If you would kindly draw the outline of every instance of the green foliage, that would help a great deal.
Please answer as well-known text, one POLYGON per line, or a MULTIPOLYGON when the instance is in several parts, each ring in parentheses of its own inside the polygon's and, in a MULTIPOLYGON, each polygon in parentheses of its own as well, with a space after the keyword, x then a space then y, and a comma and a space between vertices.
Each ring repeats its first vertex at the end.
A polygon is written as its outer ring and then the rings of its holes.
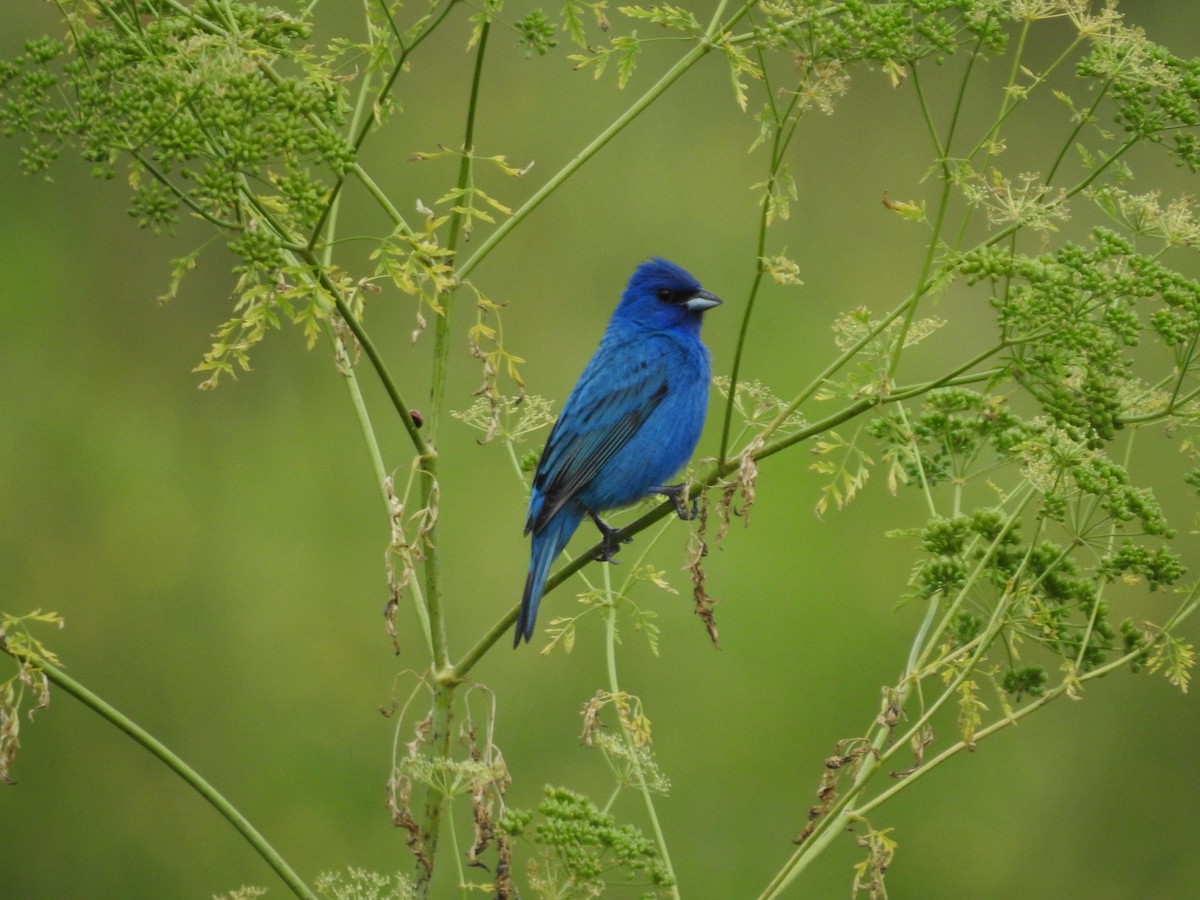
POLYGON ((191 7, 167 3, 141 3, 119 11, 101 3, 63 3, 73 40, 71 47, 48 40, 30 42, 26 54, 10 63, 6 106, 0 108, 0 128, 29 133, 27 171, 44 172, 66 144, 76 144, 97 177, 112 178, 124 158, 132 191, 130 213, 142 227, 170 233, 183 209, 228 234, 227 246, 239 259, 236 316, 221 327, 216 344, 199 368, 216 376, 249 368, 249 350, 285 317, 304 325, 311 341, 332 307, 314 287, 297 254, 326 214, 338 183, 354 164, 354 149, 342 132, 348 112, 346 93, 328 62, 314 59, 300 44, 311 35, 311 24, 272 8, 245 3, 201 3, 191 7), (308 285, 298 295, 277 288, 290 280, 308 285), (289 77, 278 72, 284 65, 295 70, 289 77))
POLYGON ((1024 695, 1036 698, 1044 695, 1048 674, 1043 667, 1035 665, 1029 665, 1014 669, 1010 669, 1005 672, 1002 683, 1004 689, 1018 700, 1024 695))
POLYGON ((852 897, 856 898, 864 891, 873 900, 887 896, 884 880, 888 868, 893 860, 898 844, 889 834, 894 830, 890 828, 877 831, 864 821, 866 834, 856 838, 857 845, 867 849, 867 856, 855 866, 855 876, 852 886, 852 897))
POLYGON ((1092 251, 1069 243, 1055 251, 1032 259, 993 247, 982 247, 963 256, 956 268, 972 282, 986 278, 991 282, 1001 335, 1013 345, 1012 376, 1035 397, 1048 416, 1077 439, 1097 448, 1114 439, 1133 402, 1140 408, 1157 409, 1169 402, 1165 395, 1153 397, 1134 380, 1131 350, 1149 336, 1158 336, 1176 359, 1180 386, 1195 377, 1194 348, 1187 347, 1187 336, 1194 333, 1200 306, 1200 284, 1164 266, 1150 255, 1136 253, 1132 243, 1106 228, 1094 229, 1092 251))
POLYGON ((1166 145, 1179 162, 1195 172, 1200 165, 1200 145, 1195 134, 1187 129, 1200 123, 1197 110, 1200 105, 1200 59, 1181 59, 1165 47, 1152 43, 1135 29, 1114 29, 1110 39, 1097 41, 1090 53, 1077 63, 1077 74, 1106 82, 1116 108, 1114 119, 1130 137, 1166 145))
POLYGON ((970 41, 988 52, 1003 52, 1008 38, 1002 26, 1003 16, 988 0, 926 0, 922 2, 870 2, 866 0, 850 0, 834 10, 819 4, 785 2, 760 4, 766 20, 761 29, 772 48, 781 47, 804 54, 816 64, 829 59, 843 65, 858 62, 876 63, 897 82, 905 77, 905 71, 918 61, 930 57, 940 64, 970 41))
POLYGON ((246 886, 244 885, 231 891, 227 894, 214 895, 214 900, 257 900, 268 893, 267 889, 254 886, 246 886))
POLYGON ((315 888, 320 895, 331 900, 411 900, 417 896, 410 880, 399 874, 388 876, 357 868, 351 868, 341 872, 324 873, 315 880, 315 888))
POLYGON ((549 20, 542 10, 534 10, 525 17, 515 23, 520 42, 528 46, 531 53, 535 52, 543 56, 558 44, 555 36, 557 29, 554 23, 549 20))
POLYGON ((32 701, 33 705, 25 712, 31 720, 36 711, 46 707, 50 700, 50 682, 38 664, 44 661, 53 664, 58 662, 57 656, 44 642, 31 631, 30 625, 51 625, 62 628, 62 619, 55 613, 36 610, 22 616, 16 616, 6 613, 0 614, 0 650, 17 660, 18 666, 16 673, 0 683, 0 784, 12 783, 10 774, 19 746, 21 715, 24 707, 32 701))
MULTIPOLYGON (((322 873, 313 883, 318 896, 327 900, 414 900, 417 896, 409 879, 399 874, 388 876, 358 868, 350 868, 343 871, 322 873)), ((269 893, 266 889, 252 886, 243 886, 226 894, 215 896, 213 900, 255 900, 269 893)))
POLYGON ((925 395, 921 415, 915 415, 899 411, 881 414, 870 423, 867 430, 871 436, 883 442, 904 469, 905 481, 932 486, 948 481, 961 484, 991 469, 997 460, 1012 455, 1015 449, 1033 434, 1033 427, 1012 413, 1004 397, 996 395, 989 396, 966 388, 946 388, 931 391, 925 395))
POLYGON ((526 837, 543 851, 540 862, 531 864, 531 882, 541 897, 584 898, 607 896, 625 886, 638 889, 638 897, 649 898, 667 895, 664 889, 672 887, 675 881, 663 865, 654 843, 631 824, 618 825, 614 817, 600 810, 587 797, 565 788, 547 787, 536 820, 527 812, 510 812, 501 827, 513 836, 526 837))

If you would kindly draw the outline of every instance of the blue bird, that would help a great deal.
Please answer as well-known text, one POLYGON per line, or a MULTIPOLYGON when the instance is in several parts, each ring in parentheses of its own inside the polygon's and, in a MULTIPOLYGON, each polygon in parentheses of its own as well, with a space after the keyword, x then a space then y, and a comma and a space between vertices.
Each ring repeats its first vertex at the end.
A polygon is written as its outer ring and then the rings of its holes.
POLYGON ((550 567, 586 515, 598 525, 603 541, 600 559, 610 562, 617 549, 616 530, 599 519, 602 511, 627 506, 655 493, 668 496, 681 518, 691 518, 683 502, 683 485, 665 484, 688 462, 698 442, 706 413, 711 365, 709 352, 700 339, 702 312, 721 303, 680 266, 656 257, 635 269, 598 347, 569 396, 543 450, 533 480, 525 532, 532 535, 531 559, 516 628, 514 647, 532 638, 536 616, 550 567))

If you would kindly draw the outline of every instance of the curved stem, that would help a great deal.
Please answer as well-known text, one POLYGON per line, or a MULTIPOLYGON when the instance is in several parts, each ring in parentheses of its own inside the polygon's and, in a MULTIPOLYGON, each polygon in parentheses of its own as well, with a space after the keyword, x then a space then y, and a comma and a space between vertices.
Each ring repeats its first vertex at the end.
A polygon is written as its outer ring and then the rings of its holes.
POLYGON ((701 58, 713 49, 713 42, 720 33, 729 28, 748 13, 756 0, 748 0, 724 27, 719 22, 726 2, 722 0, 703 38, 671 67, 663 76, 560 170, 556 173, 507 219, 498 226, 457 269, 456 275, 463 280, 489 255, 504 238, 558 188, 654 102, 701 58))
POLYGON ((0 642, 0 648, 21 662, 39 670, 52 682, 130 737, 174 772, 207 801, 233 826, 285 883, 295 896, 309 900, 317 900, 317 896, 248 820, 221 793, 177 755, 151 734, 96 694, 55 666, 43 659, 15 652, 0 642))
MULTIPOLYGON (((765 264, 767 233, 772 214, 772 192, 776 189, 786 149, 794 135, 799 122, 798 116, 793 116, 799 95, 796 91, 786 110, 781 113, 776 106, 768 84, 768 95, 772 112, 776 119, 772 144, 770 168, 759 215, 755 272, 745 305, 739 329, 730 376, 729 392, 725 405, 718 460, 723 462, 728 458, 731 439, 732 423, 740 371, 750 324, 765 272, 765 264), (791 125, 785 132, 785 126, 790 120, 791 125)), ((764 78, 766 69, 763 65, 764 78)))
MULTIPOLYGON (((918 276, 916 289, 903 306, 903 311, 886 372, 886 379, 889 384, 894 379, 917 307, 921 299, 933 284, 930 276, 941 241, 950 202, 953 185, 948 160, 944 155, 952 145, 967 79, 964 77, 954 115, 944 141, 938 143, 931 119, 926 118, 932 135, 934 134, 935 148, 940 152, 942 169, 941 188, 935 219, 918 276)), ((923 112, 928 115, 916 65, 911 67, 914 85, 920 99, 923 112)))
MULTIPOLYGON (((664 866, 672 881, 672 897, 676 900, 681 900, 677 879, 670 858, 668 846, 658 818, 653 799, 638 757, 639 748, 621 719, 621 729, 628 755, 655 837, 656 844, 664 866)), ((615 699, 621 696, 616 667, 616 625, 617 609, 611 583, 610 566, 606 564, 603 568, 604 591, 608 602, 605 623, 605 636, 606 658, 610 695, 615 699)))
MULTIPOLYGON (((463 232, 463 204, 473 204, 474 200, 466 194, 473 180, 474 138, 484 60, 492 21, 485 17, 480 27, 471 86, 466 115, 466 121, 457 184, 458 200, 450 216, 446 246, 453 259, 463 232)), ((454 292, 452 288, 439 297, 440 311, 436 320, 429 423, 429 432, 436 440, 441 419, 451 336, 450 315, 454 292)))
MULTIPOLYGON (((1148 647, 1140 647, 1103 665, 1078 675, 1075 683, 1065 681, 1042 695, 1031 700, 1027 706, 977 731, 974 737, 976 742, 1019 721, 1070 691, 1079 684, 1104 676, 1125 667, 1144 653, 1148 647)), ((889 800, 906 787, 950 758, 965 750, 973 749, 973 745, 959 741, 925 763, 904 778, 875 796, 853 811, 855 815, 865 815, 889 800)), ((1194 613, 1200 602, 1197 598, 1197 588, 1194 587, 1185 602, 1167 624, 1160 629, 1159 638, 1194 613)))
MULTIPOLYGON (((880 769, 890 753, 884 752, 890 744, 893 750, 904 745, 904 740, 893 740, 894 723, 903 712, 907 701, 919 684, 917 667, 921 665, 919 649, 915 646, 909 653, 909 668, 896 687, 887 692, 885 700, 885 713, 876 718, 868 735, 868 748, 859 756, 853 783, 844 790, 813 832, 791 855, 760 896, 760 900, 770 900, 777 897, 857 818, 861 817, 863 810, 852 806, 865 788, 867 783, 880 769)), ((1034 495, 1030 490, 1010 516, 1006 525, 992 542, 977 566, 973 577, 979 577, 987 562, 999 548, 1006 533, 1014 527, 1021 512, 1034 495)), ((990 644, 990 640, 980 640, 975 649, 971 663, 964 667, 947 687, 942 697, 948 697, 979 660, 990 644)), ((993 638, 998 631, 996 620, 1000 614, 998 610, 988 628, 993 638)), ((920 728, 933 712, 932 708, 927 710, 913 729, 920 728)), ((931 607, 922 626, 924 632, 935 608, 931 607)), ((970 584, 960 589, 959 596, 965 596, 970 584)), ((936 631, 930 640, 937 641, 936 631)))
MULTIPOLYGON (((389 15, 388 19, 401 52, 380 88, 372 105, 372 111, 383 103, 406 64, 409 56, 441 23, 457 1, 449 0, 436 16, 431 12, 421 21, 428 23, 409 44, 405 45, 402 36, 397 33, 389 15)), ((381 205, 396 224, 408 232, 407 225, 386 196, 356 161, 350 170, 381 205)), ((354 136, 351 144, 356 156, 376 123, 374 114, 361 119, 359 113, 366 94, 367 82, 365 82, 350 126, 354 136)), ((330 191, 330 196, 320 217, 310 233, 308 246, 312 250, 323 231, 325 222, 339 198, 347 176, 343 174, 338 176, 330 191)))

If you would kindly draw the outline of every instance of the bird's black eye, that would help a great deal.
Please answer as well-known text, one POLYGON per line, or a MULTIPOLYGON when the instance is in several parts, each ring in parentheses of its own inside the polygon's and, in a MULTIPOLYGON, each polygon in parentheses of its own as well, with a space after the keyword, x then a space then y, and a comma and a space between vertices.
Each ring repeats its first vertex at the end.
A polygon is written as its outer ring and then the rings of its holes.
POLYGON ((657 298, 664 303, 671 303, 674 298, 674 292, 667 288, 660 288, 656 293, 657 298))

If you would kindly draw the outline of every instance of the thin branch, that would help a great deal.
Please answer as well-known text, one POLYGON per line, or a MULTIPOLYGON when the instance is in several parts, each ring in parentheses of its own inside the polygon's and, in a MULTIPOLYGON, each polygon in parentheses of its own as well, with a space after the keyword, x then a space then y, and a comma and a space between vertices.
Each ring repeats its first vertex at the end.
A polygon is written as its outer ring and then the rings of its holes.
POLYGON ((246 840, 297 897, 307 900, 317 900, 317 896, 250 822, 212 785, 159 740, 99 696, 55 666, 43 659, 15 652, 0 641, 0 649, 11 655, 20 662, 42 672, 50 681, 134 740, 182 779, 217 810, 246 840))

